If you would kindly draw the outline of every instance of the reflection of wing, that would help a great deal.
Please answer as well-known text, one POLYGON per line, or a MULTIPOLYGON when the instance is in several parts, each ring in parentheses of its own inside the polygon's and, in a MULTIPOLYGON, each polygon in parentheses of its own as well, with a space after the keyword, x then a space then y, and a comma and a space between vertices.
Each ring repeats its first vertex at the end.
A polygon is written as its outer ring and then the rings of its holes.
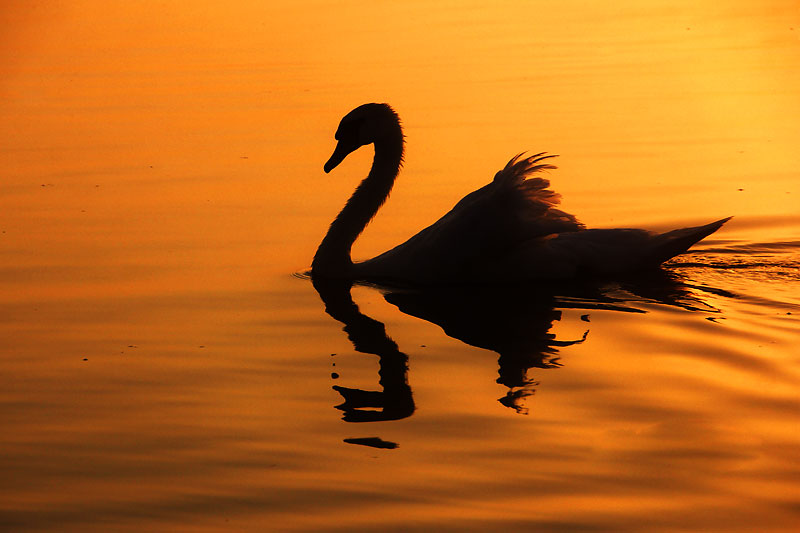
POLYGON ((555 308, 557 302, 553 293, 532 288, 516 287, 507 291, 477 287, 467 288, 390 293, 385 295, 386 300, 396 306, 403 312, 436 324, 448 335, 470 345, 497 352, 504 357, 511 357, 525 368, 558 366, 554 359, 558 348, 582 342, 582 339, 564 341, 558 340, 549 332, 555 322, 561 320, 561 311, 555 308))
MULTIPOLYGON (((716 311, 690 293, 688 287, 677 281, 674 275, 664 271, 654 271, 623 282, 569 284, 541 286, 537 284, 517 284, 509 286, 489 286, 449 287, 423 290, 387 292, 385 299, 407 314, 429 321, 441 327, 447 335, 470 345, 497 352, 499 366, 497 382, 510 388, 508 394, 500 402, 522 412, 521 400, 532 393, 535 382, 526 375, 529 368, 549 368, 560 366, 559 349, 584 342, 587 338, 588 330, 578 339, 559 340, 550 331, 554 323, 562 318, 562 309, 591 309, 633 313, 645 313, 635 303, 656 302, 689 310, 716 311)), ((581 318, 588 322, 588 314, 581 318)))
POLYGON ((587 332, 579 339, 565 341, 556 339, 550 332, 554 322, 561 320, 561 311, 555 309, 556 301, 552 293, 523 287, 515 287, 507 292, 495 288, 445 289, 385 294, 386 300, 395 305, 403 312, 432 322, 440 326, 446 334, 467 344, 499 353, 497 382, 509 388, 507 394, 498 400, 503 404, 522 413, 528 412, 521 402, 533 393, 537 383, 528 377, 528 368, 551 368, 559 366, 558 348, 584 342, 587 332))
POLYGON ((584 227, 573 216, 555 208, 561 196, 549 189, 549 180, 531 175, 555 166, 541 162, 552 157, 541 153, 527 158, 515 157, 496 175, 491 183, 467 195, 439 220, 399 246, 361 264, 373 276, 398 279, 432 280, 457 278, 458 273, 472 270, 487 257, 494 257, 529 240, 555 233, 579 231, 584 227))

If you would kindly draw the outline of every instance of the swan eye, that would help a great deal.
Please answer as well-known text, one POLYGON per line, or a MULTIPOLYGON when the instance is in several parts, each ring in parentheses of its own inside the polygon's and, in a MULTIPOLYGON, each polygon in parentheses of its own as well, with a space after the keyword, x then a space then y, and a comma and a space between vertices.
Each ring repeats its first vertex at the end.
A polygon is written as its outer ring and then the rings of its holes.
POLYGON ((362 138, 362 129, 363 120, 354 120, 350 120, 341 122, 335 134, 335 139, 338 141, 345 141, 349 143, 354 143, 358 141, 362 138))

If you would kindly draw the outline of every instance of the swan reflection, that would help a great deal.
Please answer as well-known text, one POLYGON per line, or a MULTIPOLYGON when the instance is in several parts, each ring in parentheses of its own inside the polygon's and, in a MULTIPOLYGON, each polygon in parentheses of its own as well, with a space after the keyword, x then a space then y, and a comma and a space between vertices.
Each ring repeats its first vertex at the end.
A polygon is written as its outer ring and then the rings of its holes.
MULTIPOLYGON (((537 382, 527 374, 533 368, 546 369, 561 366, 560 350, 588 341, 591 312, 597 310, 631 313, 645 313, 637 305, 655 303, 695 311, 718 312, 697 296, 697 291, 718 292, 714 289, 685 283, 670 271, 658 270, 633 278, 611 282, 587 282, 544 286, 537 284, 505 286, 453 286, 411 290, 386 287, 375 287, 383 292, 385 300, 404 313, 438 325, 447 335, 468 345, 496 352, 499 366, 496 381, 509 389, 499 402, 521 413, 527 412, 522 400, 534 393, 537 382), (551 331, 555 323, 562 320, 562 310, 582 310, 581 319, 584 331, 577 338, 559 339, 551 331)), ((314 278, 313 284, 325 305, 326 312, 342 324, 356 351, 379 356, 379 392, 337 386, 333 387, 345 400, 336 407, 344 412, 344 420, 350 422, 398 420, 414 414, 415 406, 408 380, 408 357, 387 333, 384 324, 362 313, 351 297, 351 281, 314 278)))

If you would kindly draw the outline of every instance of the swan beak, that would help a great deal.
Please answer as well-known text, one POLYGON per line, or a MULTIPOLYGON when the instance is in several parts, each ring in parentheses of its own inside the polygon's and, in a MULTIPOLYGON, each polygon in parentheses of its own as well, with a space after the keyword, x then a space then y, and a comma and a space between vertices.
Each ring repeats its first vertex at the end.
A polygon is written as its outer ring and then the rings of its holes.
POLYGON ((324 168, 325 173, 328 173, 341 163, 349 154, 357 149, 360 145, 355 145, 339 141, 330 159, 325 163, 324 168))

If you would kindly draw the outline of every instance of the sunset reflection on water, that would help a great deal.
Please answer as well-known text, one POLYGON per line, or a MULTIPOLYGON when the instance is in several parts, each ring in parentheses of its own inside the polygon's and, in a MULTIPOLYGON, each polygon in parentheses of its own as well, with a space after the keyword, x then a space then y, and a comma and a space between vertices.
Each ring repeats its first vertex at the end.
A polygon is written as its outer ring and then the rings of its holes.
POLYGON ((15 531, 432 531, 787 531, 797 530, 800 484, 799 395, 800 237, 798 127, 800 120, 800 14, 791 1, 562 3, 307 3, 241 2, 223 7, 197 2, 141 2, 119 5, 86 0, 60 4, 12 2, 0 10, 0 136, 1 346, 0 529, 15 531), (639 227, 662 230, 736 217, 653 279, 575 285, 419 290, 364 286, 316 287, 302 276, 330 222, 369 167, 370 150, 357 151, 330 176, 322 172, 339 118, 355 106, 372 101, 391 103, 402 118, 407 144, 406 162, 390 198, 353 249, 358 260, 382 253, 436 220, 466 194, 484 185, 516 152, 558 152, 558 169, 547 174, 565 209, 591 227, 639 227))

